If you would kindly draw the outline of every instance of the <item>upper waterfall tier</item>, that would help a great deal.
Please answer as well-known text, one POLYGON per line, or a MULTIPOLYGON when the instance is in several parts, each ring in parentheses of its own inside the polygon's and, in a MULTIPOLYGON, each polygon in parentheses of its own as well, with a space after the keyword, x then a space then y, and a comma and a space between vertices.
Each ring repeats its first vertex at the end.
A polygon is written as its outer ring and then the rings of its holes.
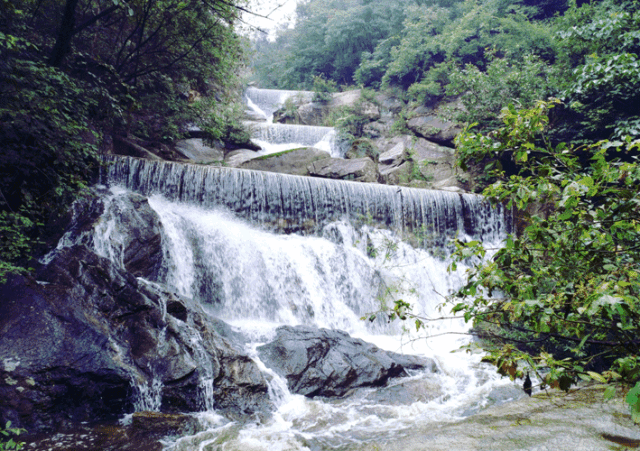
POLYGON ((485 242, 501 242, 509 230, 509 223, 502 208, 491 207, 481 196, 448 192, 297 176, 266 172, 119 157, 108 157, 105 184, 121 185, 145 195, 160 194, 170 199, 210 207, 225 206, 245 218, 268 227, 289 232, 293 231, 313 233, 329 222, 342 219, 388 228, 403 233, 408 233, 425 246, 441 246, 453 237, 462 235, 485 242))
POLYGON ((295 91, 287 90, 265 89, 261 89, 253 87, 246 88, 245 94, 246 98, 262 112, 268 120, 274 112, 283 105, 288 98, 297 98, 305 101, 309 101, 313 98, 314 92, 310 91, 295 91))
POLYGON ((255 123, 250 126, 254 140, 262 145, 264 154, 269 154, 272 146, 278 150, 277 145, 288 144, 287 148, 304 147, 314 147, 325 151, 335 158, 343 158, 346 150, 344 145, 336 135, 335 129, 331 127, 291 125, 287 124, 261 123, 255 123))

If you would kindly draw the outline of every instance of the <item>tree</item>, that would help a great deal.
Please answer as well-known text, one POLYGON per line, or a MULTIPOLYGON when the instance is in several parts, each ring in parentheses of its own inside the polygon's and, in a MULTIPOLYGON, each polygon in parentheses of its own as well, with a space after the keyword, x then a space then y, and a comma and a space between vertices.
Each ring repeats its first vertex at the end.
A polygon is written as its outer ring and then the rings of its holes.
MULTIPOLYGON (((542 385, 567 389, 581 379, 632 384, 640 380, 640 196, 637 189, 640 183, 639 140, 629 137, 616 141, 603 141, 578 148, 561 143, 553 146, 544 139, 550 110, 555 102, 540 102, 532 109, 516 110, 512 105, 502 111, 503 127, 486 135, 467 130, 456 140, 461 160, 468 162, 491 155, 496 158, 508 155, 520 170, 508 177, 498 166, 493 173, 498 180, 484 191, 486 196, 513 209, 520 224, 518 232, 508 236, 504 246, 492 258, 474 264, 468 273, 468 281, 452 298, 455 304, 452 311, 463 313, 465 319, 486 330, 492 340, 486 344, 489 354, 485 359, 495 364, 501 374, 522 378, 528 368, 537 373, 542 385)), ((484 256, 486 251, 479 242, 457 243, 457 258, 466 260, 473 256, 484 256)), ((628 397, 635 420, 640 421, 639 382, 628 397)))
POLYGON ((569 122, 562 132, 567 139, 588 141, 628 135, 640 137, 640 31, 640 10, 637 2, 626 1, 620 2, 606 0, 598 3, 585 4, 578 8, 572 8, 555 22, 559 43, 558 61, 555 68, 558 94, 567 105, 565 113, 569 122))
POLYGON ((49 233, 46 226, 65 212, 71 202, 92 180, 99 166, 98 151, 111 145, 117 136, 134 136, 148 143, 168 142, 186 134, 187 125, 198 123, 215 138, 241 137, 237 109, 217 107, 232 102, 231 92, 243 54, 242 40, 232 28, 242 3, 225 0, 0 0, 0 142, 2 157, 0 161, 0 282, 8 273, 26 268, 49 233), (187 95, 191 89, 205 95, 203 101, 191 103, 187 95))

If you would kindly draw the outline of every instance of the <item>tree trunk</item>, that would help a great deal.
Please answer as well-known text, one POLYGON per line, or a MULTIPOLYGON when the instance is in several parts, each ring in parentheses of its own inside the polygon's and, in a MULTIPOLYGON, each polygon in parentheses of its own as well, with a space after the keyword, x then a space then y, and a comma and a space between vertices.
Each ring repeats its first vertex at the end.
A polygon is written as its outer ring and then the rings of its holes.
POLYGON ((71 49, 71 40, 74 34, 75 20, 75 11, 79 0, 66 0, 64 12, 55 44, 50 55, 49 64, 54 67, 60 67, 65 57, 71 49))

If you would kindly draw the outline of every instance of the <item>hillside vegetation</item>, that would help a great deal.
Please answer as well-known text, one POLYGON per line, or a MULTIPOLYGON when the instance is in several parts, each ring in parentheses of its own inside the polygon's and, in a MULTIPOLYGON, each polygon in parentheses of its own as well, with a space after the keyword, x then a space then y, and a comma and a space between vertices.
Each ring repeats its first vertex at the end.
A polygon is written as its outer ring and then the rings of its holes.
POLYGON ((51 231, 47 230, 66 210, 74 198, 95 175, 99 165, 98 152, 129 142, 159 147, 185 135, 188 125, 197 124, 215 139, 233 138, 236 114, 228 94, 238 81, 237 70, 243 59, 243 44, 233 28, 243 3, 212 0, 0 0, 0 225, 0 281, 10 272, 23 270, 51 231))

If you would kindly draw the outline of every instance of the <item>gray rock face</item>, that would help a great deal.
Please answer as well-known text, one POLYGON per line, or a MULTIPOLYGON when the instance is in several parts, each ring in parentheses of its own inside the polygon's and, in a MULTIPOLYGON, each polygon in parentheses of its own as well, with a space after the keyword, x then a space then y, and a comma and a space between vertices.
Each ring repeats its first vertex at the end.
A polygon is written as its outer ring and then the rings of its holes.
POLYGON ((296 149, 282 153, 260 157, 247 161, 239 165, 240 168, 282 173, 297 175, 309 175, 308 168, 313 162, 330 158, 330 153, 311 147, 296 149))
POLYGON ((381 182, 388 184, 410 184, 416 175, 422 179, 423 187, 446 190, 463 191, 463 184, 457 177, 454 151, 447 147, 442 146, 424 139, 405 135, 387 139, 381 139, 374 141, 377 147, 384 151, 380 156, 378 169, 380 173, 381 182))
POLYGON ((275 340, 258 348, 259 355, 266 366, 287 379, 289 388, 292 392, 310 397, 319 396, 342 396, 354 388, 368 386, 383 386, 389 378, 406 375, 406 369, 420 369, 427 368, 435 370, 435 363, 429 359, 402 355, 384 351, 371 344, 352 338, 344 332, 335 330, 318 329, 302 326, 285 326, 278 328, 275 340))
POLYGON ((378 181, 378 174, 376 165, 369 157, 354 159, 343 159, 329 158, 316 161, 308 166, 309 175, 313 176, 336 179, 350 180, 373 183, 378 181))
POLYGON ((323 125, 325 116, 327 114, 327 110, 326 106, 316 103, 307 103, 300 106, 297 111, 296 116, 296 120, 298 124, 312 126, 319 125, 323 125))
POLYGON ((204 144, 203 139, 199 138, 192 138, 190 139, 181 140, 175 143, 176 149, 188 159, 195 162, 202 162, 204 163, 214 161, 222 161, 224 158, 224 150, 218 148, 210 147, 204 144))
POLYGON ((407 123, 408 128, 418 135, 428 140, 451 147, 453 147, 455 137, 462 131, 462 127, 458 124, 441 118, 432 113, 411 118, 407 123))
POLYGON ((160 382, 159 402, 162 412, 184 412, 204 410, 202 379, 211 378, 213 383, 213 404, 232 416, 269 410, 271 406, 265 381, 256 365, 208 325, 208 316, 196 306, 151 284, 143 283, 82 245, 59 249, 49 264, 37 271, 38 282, 29 278, 15 276, 0 288, 2 311, 0 318, 0 416, 31 431, 58 429, 70 423, 113 419, 133 410, 135 403, 140 401, 140 389, 160 382), (193 336, 199 336, 200 350, 193 343, 193 336))
POLYGON ((240 149, 229 152, 227 155, 226 153, 224 161, 226 165, 230 167, 240 167, 244 163, 250 160, 257 158, 256 152, 251 150, 245 149, 240 149))

